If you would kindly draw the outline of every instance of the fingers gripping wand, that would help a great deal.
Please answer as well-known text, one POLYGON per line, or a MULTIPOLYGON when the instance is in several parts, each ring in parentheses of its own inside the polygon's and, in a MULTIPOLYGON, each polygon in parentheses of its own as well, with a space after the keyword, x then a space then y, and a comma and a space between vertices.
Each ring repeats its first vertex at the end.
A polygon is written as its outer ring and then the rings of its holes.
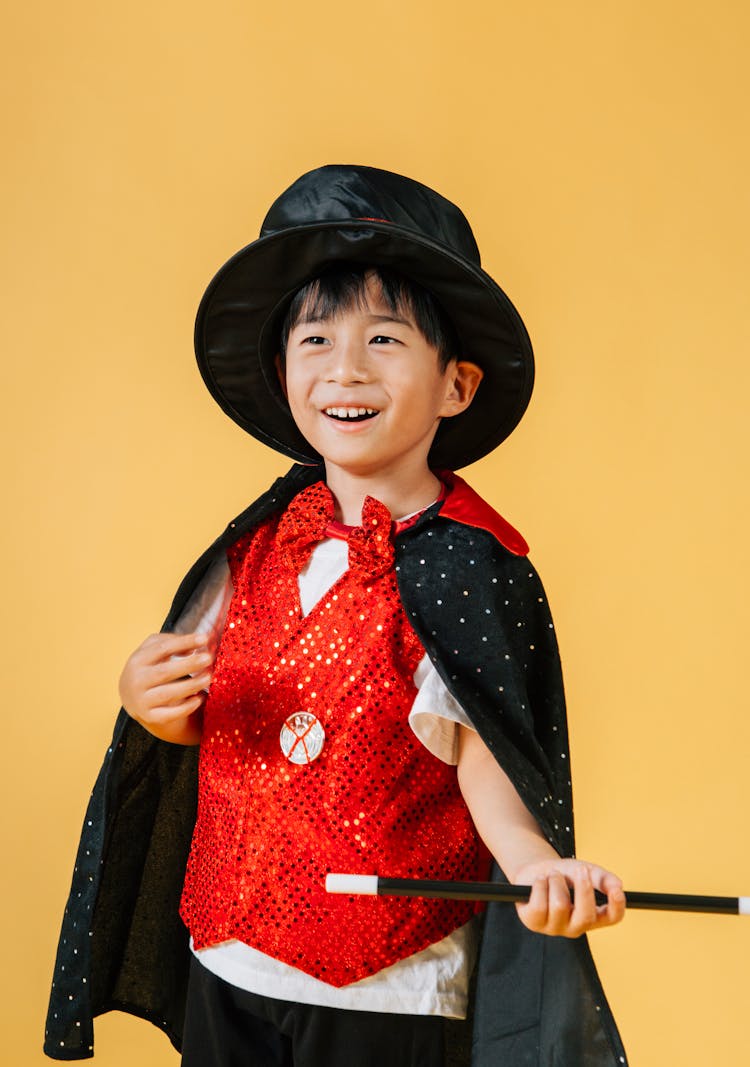
MULTIPOLYGON (((490 882, 459 882, 432 880, 381 878, 376 875, 327 874, 326 889, 329 893, 352 895, 407 896, 462 900, 523 903, 529 899, 532 887, 490 882)), ((678 911, 750 915, 750 897, 736 897, 640 892, 626 892, 626 906, 631 909, 678 911)), ((607 903, 606 896, 596 890, 597 905, 607 903)))

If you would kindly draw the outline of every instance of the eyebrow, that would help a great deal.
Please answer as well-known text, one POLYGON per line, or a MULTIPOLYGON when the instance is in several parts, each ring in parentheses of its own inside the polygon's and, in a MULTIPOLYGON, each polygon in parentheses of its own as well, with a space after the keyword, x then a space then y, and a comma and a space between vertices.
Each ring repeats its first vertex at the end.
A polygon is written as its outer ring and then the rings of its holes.
POLYGON ((411 320, 393 315, 383 315, 371 314, 369 317, 370 322, 374 323, 381 322, 388 322, 408 326, 413 326, 414 324, 411 320))
MULTIPOLYGON (((414 328, 414 322, 408 319, 392 315, 387 315, 371 313, 367 316, 369 323, 373 324, 380 323, 392 323, 414 328)), ((308 313, 302 315, 297 321, 292 328, 301 325, 307 325, 317 322, 328 322, 337 317, 336 314, 325 316, 308 313)))

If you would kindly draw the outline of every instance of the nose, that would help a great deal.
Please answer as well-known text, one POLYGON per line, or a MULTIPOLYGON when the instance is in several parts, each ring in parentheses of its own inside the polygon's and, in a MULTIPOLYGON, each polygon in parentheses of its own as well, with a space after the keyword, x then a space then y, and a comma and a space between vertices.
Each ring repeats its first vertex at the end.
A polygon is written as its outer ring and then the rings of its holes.
POLYGON ((338 337, 331 354, 328 370, 328 379, 339 384, 358 384, 371 380, 366 348, 354 337, 338 337))

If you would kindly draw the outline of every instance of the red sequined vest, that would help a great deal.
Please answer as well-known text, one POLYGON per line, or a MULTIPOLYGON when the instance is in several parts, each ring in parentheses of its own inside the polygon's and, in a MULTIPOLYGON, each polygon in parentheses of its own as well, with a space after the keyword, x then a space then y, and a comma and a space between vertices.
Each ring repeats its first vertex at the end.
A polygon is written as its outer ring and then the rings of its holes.
POLYGON ((299 493, 285 513, 239 541, 229 553, 234 590, 206 704, 200 756, 198 814, 180 910, 197 948, 234 938, 337 987, 354 982, 442 939, 473 916, 477 905, 457 901, 335 896, 324 892, 326 872, 463 880, 488 877, 489 854, 478 838, 457 784, 456 769, 433 757, 413 735, 407 720, 416 693, 412 676, 424 652, 402 609, 394 573, 389 511, 368 497, 361 526, 348 535, 349 568, 304 618, 300 608, 298 573, 333 518, 333 500, 325 484, 319 483, 299 493), (286 719, 299 711, 313 713, 326 734, 321 752, 312 762, 297 766, 282 753, 279 734, 286 719))

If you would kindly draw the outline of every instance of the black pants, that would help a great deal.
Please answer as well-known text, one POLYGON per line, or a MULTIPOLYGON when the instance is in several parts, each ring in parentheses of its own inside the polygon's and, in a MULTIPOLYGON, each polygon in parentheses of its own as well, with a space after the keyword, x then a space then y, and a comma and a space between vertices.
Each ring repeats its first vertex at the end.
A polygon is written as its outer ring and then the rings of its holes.
POLYGON ((183 1047, 182 1067, 445 1067, 444 1021, 441 1017, 385 1014, 312 1006, 272 999, 241 990, 215 976, 194 959, 191 966, 183 1047))

